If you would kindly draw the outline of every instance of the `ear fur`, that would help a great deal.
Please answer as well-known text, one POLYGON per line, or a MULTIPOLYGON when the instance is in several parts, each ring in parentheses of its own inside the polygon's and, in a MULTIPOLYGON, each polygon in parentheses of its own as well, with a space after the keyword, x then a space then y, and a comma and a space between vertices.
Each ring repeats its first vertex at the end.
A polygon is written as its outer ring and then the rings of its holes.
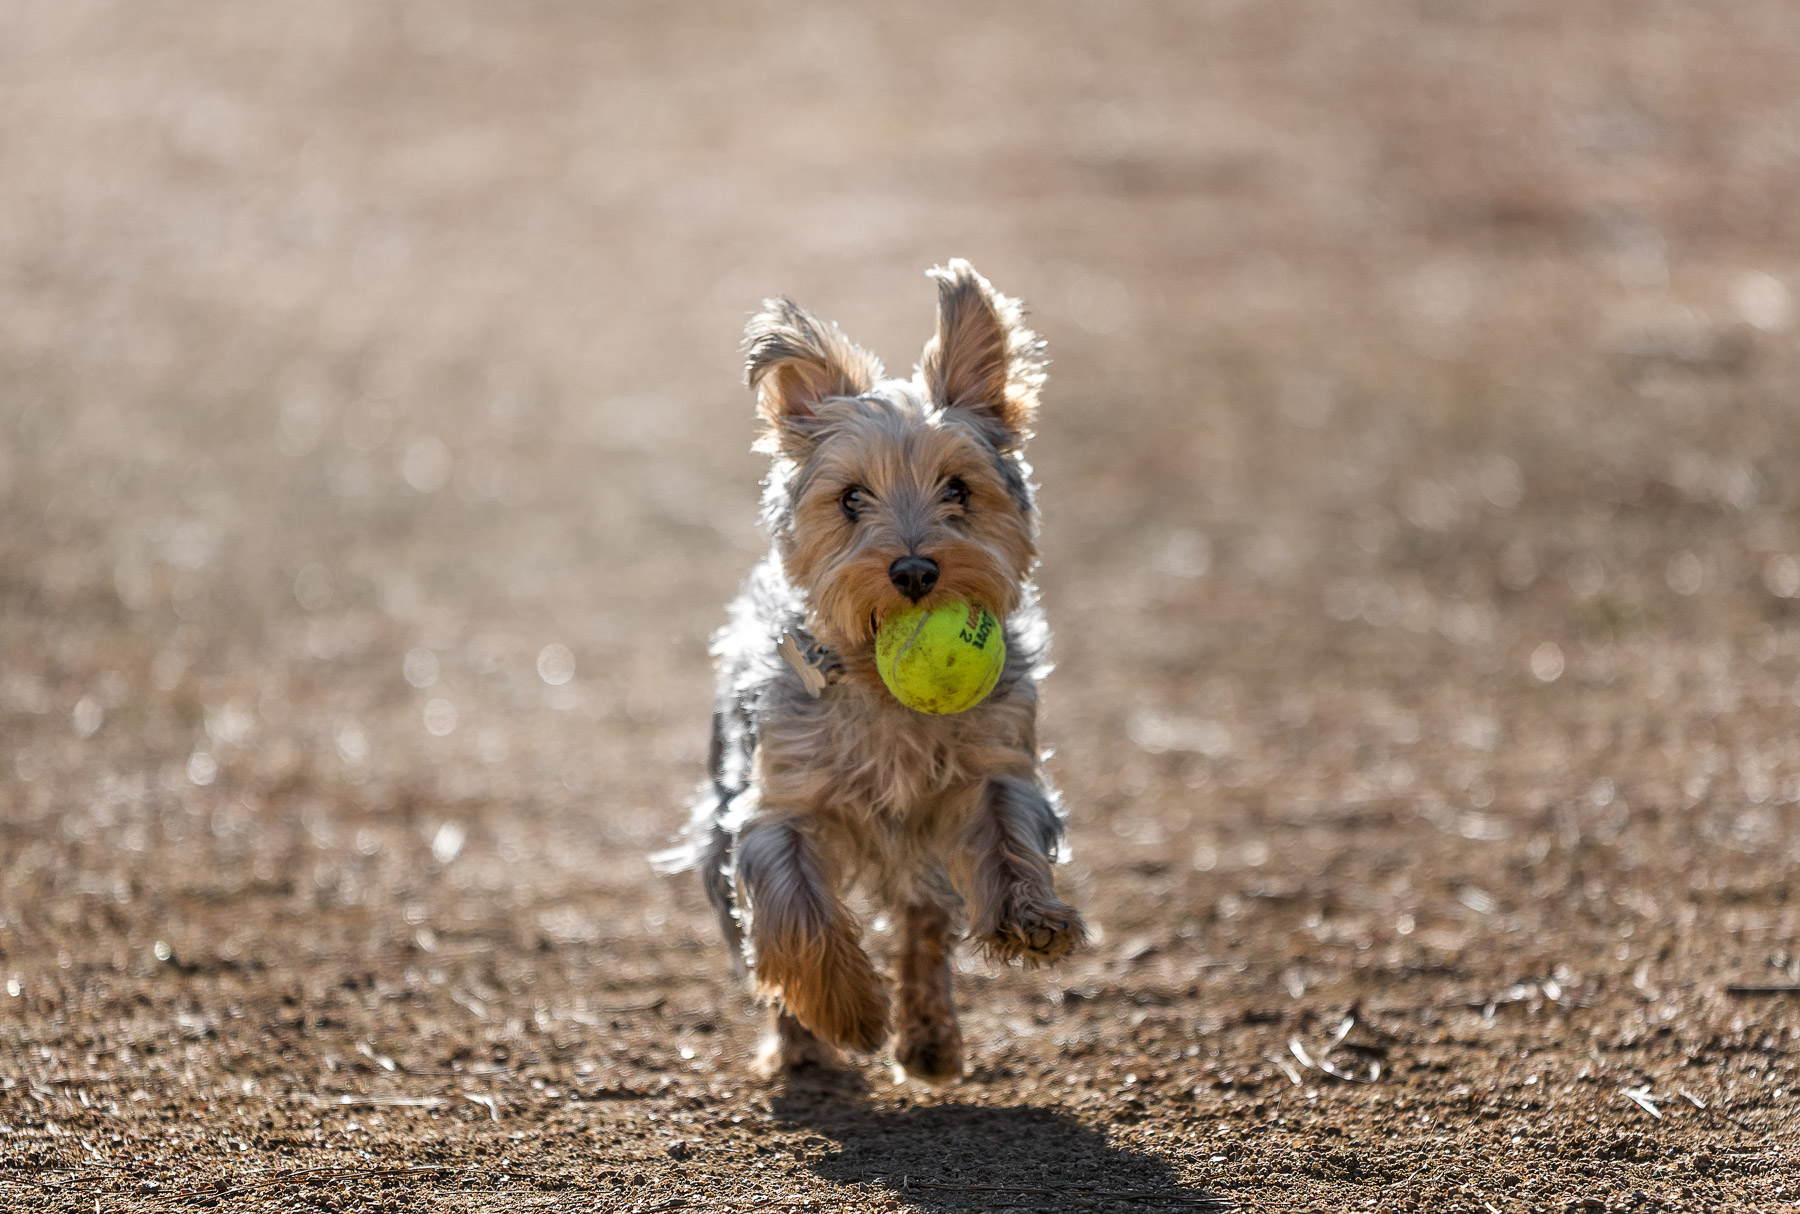
POLYGON ((1045 354, 1042 340, 1024 324, 1020 302, 998 293, 966 260, 955 259, 928 272, 939 287, 938 333, 925 347, 919 371, 934 401, 944 408, 962 411, 981 426, 1001 450, 1015 450, 1029 438, 1044 377, 1045 354))
POLYGON ((816 405, 832 397, 854 397, 871 389, 884 372, 878 359, 852 342, 833 324, 822 322, 786 298, 765 300, 763 310, 750 320, 745 332, 746 382, 758 395, 758 411, 767 426, 756 448, 769 453, 798 454, 811 444, 816 433, 816 405))

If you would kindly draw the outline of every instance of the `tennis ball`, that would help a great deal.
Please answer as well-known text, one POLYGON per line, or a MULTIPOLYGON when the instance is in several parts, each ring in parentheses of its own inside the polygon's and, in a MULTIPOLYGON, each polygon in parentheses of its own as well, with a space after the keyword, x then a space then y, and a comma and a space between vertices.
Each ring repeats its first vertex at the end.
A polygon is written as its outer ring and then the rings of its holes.
POLYGON ((918 606, 890 614, 881 624, 876 641, 876 666, 885 685, 900 702, 917 711, 937 715, 960 713, 976 706, 993 691, 1005 663, 1006 647, 1000 623, 990 610, 967 604, 952 604, 930 610, 918 606))

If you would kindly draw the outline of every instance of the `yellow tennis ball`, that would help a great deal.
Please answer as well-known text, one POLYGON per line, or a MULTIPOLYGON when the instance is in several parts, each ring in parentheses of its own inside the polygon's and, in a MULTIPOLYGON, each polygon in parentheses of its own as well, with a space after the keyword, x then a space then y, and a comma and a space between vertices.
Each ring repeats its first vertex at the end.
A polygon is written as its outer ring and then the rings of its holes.
POLYGON ((993 691, 1005 663, 1006 647, 1000 623, 990 610, 966 604, 953 604, 930 610, 918 606, 890 614, 880 627, 876 641, 876 667, 885 685, 900 702, 916 711, 938 715, 960 713, 977 705, 993 691))

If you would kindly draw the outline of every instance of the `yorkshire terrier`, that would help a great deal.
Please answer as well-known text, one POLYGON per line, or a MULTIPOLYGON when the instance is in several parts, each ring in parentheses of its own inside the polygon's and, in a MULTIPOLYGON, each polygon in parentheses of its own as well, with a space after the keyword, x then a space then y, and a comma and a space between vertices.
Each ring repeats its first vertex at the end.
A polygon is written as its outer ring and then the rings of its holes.
POLYGON ((787 299, 769 300, 746 328, 746 373, 764 427, 755 448, 773 457, 762 506, 773 549, 748 578, 714 644, 719 682, 710 752, 710 778, 696 803, 688 847, 669 854, 675 867, 697 867, 728 944, 774 1013, 760 1061, 766 1073, 837 1062, 839 1048, 875 1054, 895 1031, 893 1055, 909 1076, 939 1084, 963 1074, 963 1045, 951 989, 950 953, 964 931, 994 959, 1035 964, 1058 961, 1086 939, 1082 916, 1056 893, 1051 870, 1063 849, 1063 812, 1040 755, 1035 716, 1048 634, 1031 578, 1037 559, 1033 489, 1024 455, 1044 379, 1043 342, 1024 325, 1022 310, 963 261, 930 271, 938 286, 937 330, 910 379, 886 379, 876 358, 787 299), (887 691, 876 670, 873 641, 888 612, 954 603, 986 605, 1003 621, 1008 657, 992 694, 960 715, 932 716, 906 708, 887 691), (862 926, 845 897, 859 884, 897 925, 896 1009, 862 942, 862 926))

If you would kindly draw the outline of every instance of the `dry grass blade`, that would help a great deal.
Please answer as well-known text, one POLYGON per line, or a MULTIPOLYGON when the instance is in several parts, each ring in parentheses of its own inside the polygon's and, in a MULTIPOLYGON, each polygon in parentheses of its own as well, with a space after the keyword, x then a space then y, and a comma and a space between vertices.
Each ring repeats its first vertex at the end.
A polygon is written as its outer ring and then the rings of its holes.
POLYGON ((1345 1082, 1360 1083, 1378 1083, 1384 1070, 1379 1056, 1386 1052, 1380 1047, 1346 1043, 1346 1038, 1357 1024, 1356 1013, 1353 1008, 1340 1022, 1323 1049, 1314 1054, 1299 1037, 1290 1038, 1287 1043, 1288 1050, 1303 1067, 1345 1082), (1365 1055, 1366 1073, 1360 1073, 1334 1060, 1330 1055, 1341 1047, 1348 1052, 1365 1055))
POLYGON ((398 1065, 394 1059, 386 1055, 377 1052, 371 1043, 367 1041, 357 1042, 357 1053, 374 1062, 383 1069, 390 1072, 397 1071, 398 1065))
POLYGON ((1343 1067, 1329 1058, 1323 1057, 1317 1061, 1318 1070, 1342 1081, 1358 1083, 1374 1083, 1379 1081, 1383 1072, 1382 1062, 1373 1058, 1366 1060, 1367 1074, 1358 1074, 1343 1067))
POLYGON ((442 1108, 452 1103, 446 1098, 437 1096, 369 1095, 343 1094, 337 1097, 335 1104, 341 1107, 399 1107, 442 1108))
POLYGON ((1649 1086, 1643 1086, 1636 1088, 1627 1088, 1622 1090, 1623 1095, 1659 1121, 1663 1119, 1663 1114, 1655 1102, 1655 1098, 1651 1096, 1649 1086))

